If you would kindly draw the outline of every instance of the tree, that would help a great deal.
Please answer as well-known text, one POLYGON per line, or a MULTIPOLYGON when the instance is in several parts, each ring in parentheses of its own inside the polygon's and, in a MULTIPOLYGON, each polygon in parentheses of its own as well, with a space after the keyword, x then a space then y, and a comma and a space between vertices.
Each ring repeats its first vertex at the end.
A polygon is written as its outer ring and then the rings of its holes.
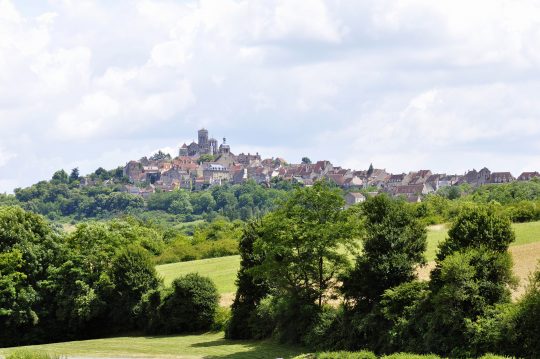
POLYGON ((491 206, 476 206, 465 207, 455 220, 448 232, 448 237, 439 247, 439 251, 437 255, 437 260, 442 261, 445 257, 453 252, 469 248, 483 248, 502 253, 506 252, 509 246, 515 239, 515 235, 512 229, 509 218, 498 214, 495 208, 491 206))
POLYGON ((200 156, 197 162, 200 164, 214 161, 215 159, 215 157, 213 155, 209 154, 204 154, 200 156))
POLYGON ((157 289, 160 283, 154 265, 148 252, 136 245, 131 245, 119 253, 112 261, 111 276, 114 287, 112 302, 110 305, 111 312, 115 322, 120 324, 125 329, 129 329, 135 322, 135 308, 141 299, 144 293, 157 289))
POLYGON ((77 168, 73 168, 69 177, 69 182, 73 182, 78 180, 80 175, 79 173, 79 169, 77 168))
POLYGON ((63 169, 58 171, 53 174, 52 181, 55 183, 68 183, 68 176, 66 172, 63 169))
POLYGON ((262 259, 254 254, 253 249, 253 245, 260 235, 261 225, 257 222, 250 222, 245 225, 239 245, 241 258, 240 269, 237 275, 236 283, 238 288, 236 294, 232 307, 231 319, 226 329, 226 338, 231 339, 253 339, 253 330, 250 326, 250 320, 260 302, 268 293, 268 287, 266 279, 255 278, 250 271, 253 268, 262 264, 262 259))
POLYGON ((457 199, 461 197, 461 191, 459 187, 457 186, 451 186, 448 191, 447 196, 448 199, 453 200, 457 199))
POLYGON ((210 212, 214 210, 216 203, 212 195, 206 191, 201 193, 191 193, 191 202, 193 206, 193 212, 196 214, 201 214, 210 212))
POLYGON ((101 167, 99 167, 94 173, 95 177, 96 176, 103 181, 110 179, 111 177, 110 173, 108 171, 101 167))
POLYGON ((344 201, 339 190, 330 188, 328 182, 316 182, 313 187, 298 189, 291 196, 279 209, 263 218, 260 238, 257 239, 254 245, 255 254, 264 260, 256 269, 257 277, 267 281, 274 290, 281 294, 307 304, 317 303, 319 307, 332 295, 338 284, 336 278, 348 268, 349 262, 346 254, 340 249, 344 247, 355 247, 355 239, 358 233, 358 222, 354 220, 350 210, 343 210, 344 201))
POLYGON ((313 162, 307 157, 302 157, 301 163, 304 164, 310 164, 313 162))
POLYGON ((387 318, 384 311, 386 304, 382 306, 380 304, 385 291, 413 281, 416 277, 416 267, 425 264, 424 253, 426 249, 427 241, 426 229, 415 217, 413 210, 404 202, 392 199, 385 195, 379 195, 368 199, 361 207, 365 218, 365 234, 363 242, 363 251, 356 259, 356 264, 354 269, 344 277, 342 290, 348 303, 346 317, 347 336, 346 340, 348 348, 356 350, 365 346, 378 351, 384 350, 389 341, 387 335, 393 325, 391 318, 387 318))
POLYGON ((371 177, 371 176, 373 173, 374 169, 373 164, 370 164, 370 165, 367 172, 367 176, 370 177, 371 177))
POLYGON ((476 324, 498 305, 510 302, 510 287, 516 282, 512 273, 512 260, 507 248, 515 237, 509 219, 498 215, 492 206, 474 206, 463 209, 454 222, 448 233, 448 238, 440 244, 435 267, 431 274, 430 288, 431 293, 427 307, 424 307, 424 327, 418 331, 425 331, 425 350, 451 356, 475 356, 481 353, 482 348, 477 348, 474 343, 476 324))
POLYGON ((379 195, 368 199, 363 205, 362 208, 366 218, 364 244, 362 254, 357 257, 355 269, 348 274, 344 281, 343 290, 346 297, 352 300, 364 311, 369 311, 379 300, 384 291, 410 281, 416 278, 416 267, 425 264, 424 254, 427 244, 427 233, 425 228, 415 217, 411 209, 403 202, 392 199, 385 195, 379 195))
POLYGON ((171 155, 165 153, 160 150, 159 151, 150 157, 150 161, 158 161, 167 160, 171 160, 171 155))
POLYGON ((0 342, 5 345, 10 344, 20 344, 35 336, 39 324, 46 319, 49 312, 41 287, 48 277, 48 271, 59 265, 63 260, 58 238, 41 216, 25 211, 18 207, 0 207, 0 342))

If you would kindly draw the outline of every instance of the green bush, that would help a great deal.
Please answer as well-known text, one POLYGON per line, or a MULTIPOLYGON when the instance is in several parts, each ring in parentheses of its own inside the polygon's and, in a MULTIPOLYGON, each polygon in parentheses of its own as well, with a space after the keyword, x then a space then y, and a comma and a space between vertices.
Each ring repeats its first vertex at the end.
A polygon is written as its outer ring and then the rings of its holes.
POLYGON ((322 311, 321 311, 311 327, 307 329, 307 333, 304 335, 303 342, 308 348, 315 350, 338 350, 344 347, 343 341, 345 336, 343 332, 344 328, 344 312, 343 308, 334 308, 330 306, 324 306, 322 311))
POLYGON ((209 330, 214 322, 214 318, 218 305, 219 295, 215 285, 209 278, 203 277, 195 273, 190 273, 173 281, 171 291, 164 297, 162 305, 160 309, 160 316, 163 320, 162 327, 165 333, 172 333, 193 332, 203 330, 209 330))
POLYGON ((491 354, 486 354, 479 358, 477 359, 510 359, 512 358, 497 355, 491 354))
POLYGON ((386 356, 381 357, 381 359, 440 359, 440 357, 436 355, 431 354, 423 355, 418 354, 400 353, 395 353, 397 354, 393 354, 386 356))
POLYGON ((316 359, 377 359, 377 357, 374 353, 367 351, 351 352, 342 351, 338 352, 334 352, 316 353, 316 359))
POLYGON ((49 354, 45 352, 38 351, 22 350, 17 350, 13 352, 12 352, 4 357, 7 359, 59 359, 62 357, 61 356, 53 354, 49 354))
POLYGON ((211 330, 216 332, 223 331, 228 327, 228 324, 231 318, 231 309, 229 308, 222 307, 218 307, 215 313, 214 322, 213 322, 211 330))
POLYGON ((273 298, 269 297, 262 300, 255 310, 251 315, 248 321, 248 324, 252 334, 252 339, 265 339, 271 336, 275 329, 276 325, 276 316, 273 298))
POLYGON ((540 268, 531 276, 529 285, 525 294, 506 314, 502 324, 502 334, 503 342, 498 352, 502 352, 509 355, 514 355, 527 358, 536 358, 540 357, 540 327, 538 324, 540 320, 540 268))

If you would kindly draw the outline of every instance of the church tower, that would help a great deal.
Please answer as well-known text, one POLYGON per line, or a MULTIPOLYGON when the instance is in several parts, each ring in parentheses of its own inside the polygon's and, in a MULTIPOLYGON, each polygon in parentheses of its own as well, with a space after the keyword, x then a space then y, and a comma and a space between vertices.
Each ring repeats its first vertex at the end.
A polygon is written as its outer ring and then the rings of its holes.
POLYGON ((203 128, 198 131, 198 142, 199 148, 206 148, 208 145, 208 130, 207 130, 203 128))

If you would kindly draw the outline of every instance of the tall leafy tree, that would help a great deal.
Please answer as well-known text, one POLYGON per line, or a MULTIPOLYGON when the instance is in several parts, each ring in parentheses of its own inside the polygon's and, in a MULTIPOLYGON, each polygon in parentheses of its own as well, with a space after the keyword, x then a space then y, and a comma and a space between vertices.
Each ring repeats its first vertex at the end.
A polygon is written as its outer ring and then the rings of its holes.
POLYGON ((362 206, 366 221, 364 243, 362 253, 357 257, 355 269, 345 278, 343 289, 345 296, 364 310, 370 310, 374 304, 378 302, 385 290, 410 281, 416 278, 416 267, 425 264, 424 254, 427 244, 427 233, 425 228, 415 217, 414 213, 404 202, 392 199, 385 195, 380 195, 368 199, 362 206))
POLYGON ((248 223, 244 228, 242 236, 240 240, 239 246, 241 258, 240 269, 238 273, 236 283, 238 288, 236 294, 232 307, 232 315, 226 331, 226 337, 230 339, 249 339, 253 338, 252 328, 250 326, 250 319, 260 302, 268 293, 268 286, 267 281, 263 278, 255 278, 251 272, 251 270, 262 263, 262 257, 256 255, 253 250, 253 245, 260 235, 260 223, 254 221, 248 223))
POLYGON ((62 262, 62 257, 58 237, 51 229, 41 216, 25 211, 18 207, 0 207, 0 291, 2 295, 0 301, 0 342, 15 344, 23 342, 33 335, 38 325, 47 315, 47 309, 43 304, 47 299, 40 295, 42 290, 43 281, 47 279, 49 269, 55 267, 62 262))
POLYGON ((137 245, 130 245, 124 249, 113 259, 110 271, 110 275, 114 288, 111 298, 113 302, 110 306, 111 310, 111 314, 115 322, 126 327, 134 324, 136 319, 135 308, 145 293, 151 290, 156 290, 160 284, 154 265, 149 254, 144 249, 137 245))
POLYGON ((260 278, 264 278, 277 293, 297 299, 304 303, 315 303, 320 307, 335 291, 338 285, 337 277, 346 271, 350 264, 343 247, 354 248, 358 232, 358 221, 354 220, 351 210, 344 210, 344 200, 339 190, 331 188, 327 182, 320 181, 312 187, 297 189, 287 201, 278 209, 265 217, 262 221, 261 235, 254 245, 255 253, 263 259, 262 264, 254 270, 260 278))
POLYGON ((80 175, 79 170, 78 168, 73 168, 70 174, 69 179, 70 182, 73 182, 78 180, 80 175))
POLYGON ((512 261, 508 248, 515 238, 509 219, 498 214, 492 206, 474 206, 466 208, 458 215, 449 231, 449 236, 439 247, 435 268, 431 274, 430 289, 431 293, 427 307, 423 308, 425 312, 424 323, 421 329, 425 334, 425 350, 453 356, 472 356, 480 354, 483 348, 475 347, 471 339, 476 336, 474 323, 485 315, 497 305, 510 302, 510 288, 515 282, 512 270, 512 261))

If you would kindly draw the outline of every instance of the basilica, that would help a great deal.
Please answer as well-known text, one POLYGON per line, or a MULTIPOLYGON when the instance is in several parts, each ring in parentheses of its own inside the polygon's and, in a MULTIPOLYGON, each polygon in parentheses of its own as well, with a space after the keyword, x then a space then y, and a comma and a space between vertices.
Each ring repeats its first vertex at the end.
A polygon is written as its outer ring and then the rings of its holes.
POLYGON ((226 138, 223 138, 223 142, 218 148, 218 141, 214 138, 209 138, 209 134, 207 130, 203 128, 198 131, 198 142, 194 141, 188 145, 184 144, 179 151, 179 156, 181 157, 186 156, 193 157, 202 155, 207 154, 211 155, 216 156, 223 154, 230 154, 230 148, 226 142, 226 138))

